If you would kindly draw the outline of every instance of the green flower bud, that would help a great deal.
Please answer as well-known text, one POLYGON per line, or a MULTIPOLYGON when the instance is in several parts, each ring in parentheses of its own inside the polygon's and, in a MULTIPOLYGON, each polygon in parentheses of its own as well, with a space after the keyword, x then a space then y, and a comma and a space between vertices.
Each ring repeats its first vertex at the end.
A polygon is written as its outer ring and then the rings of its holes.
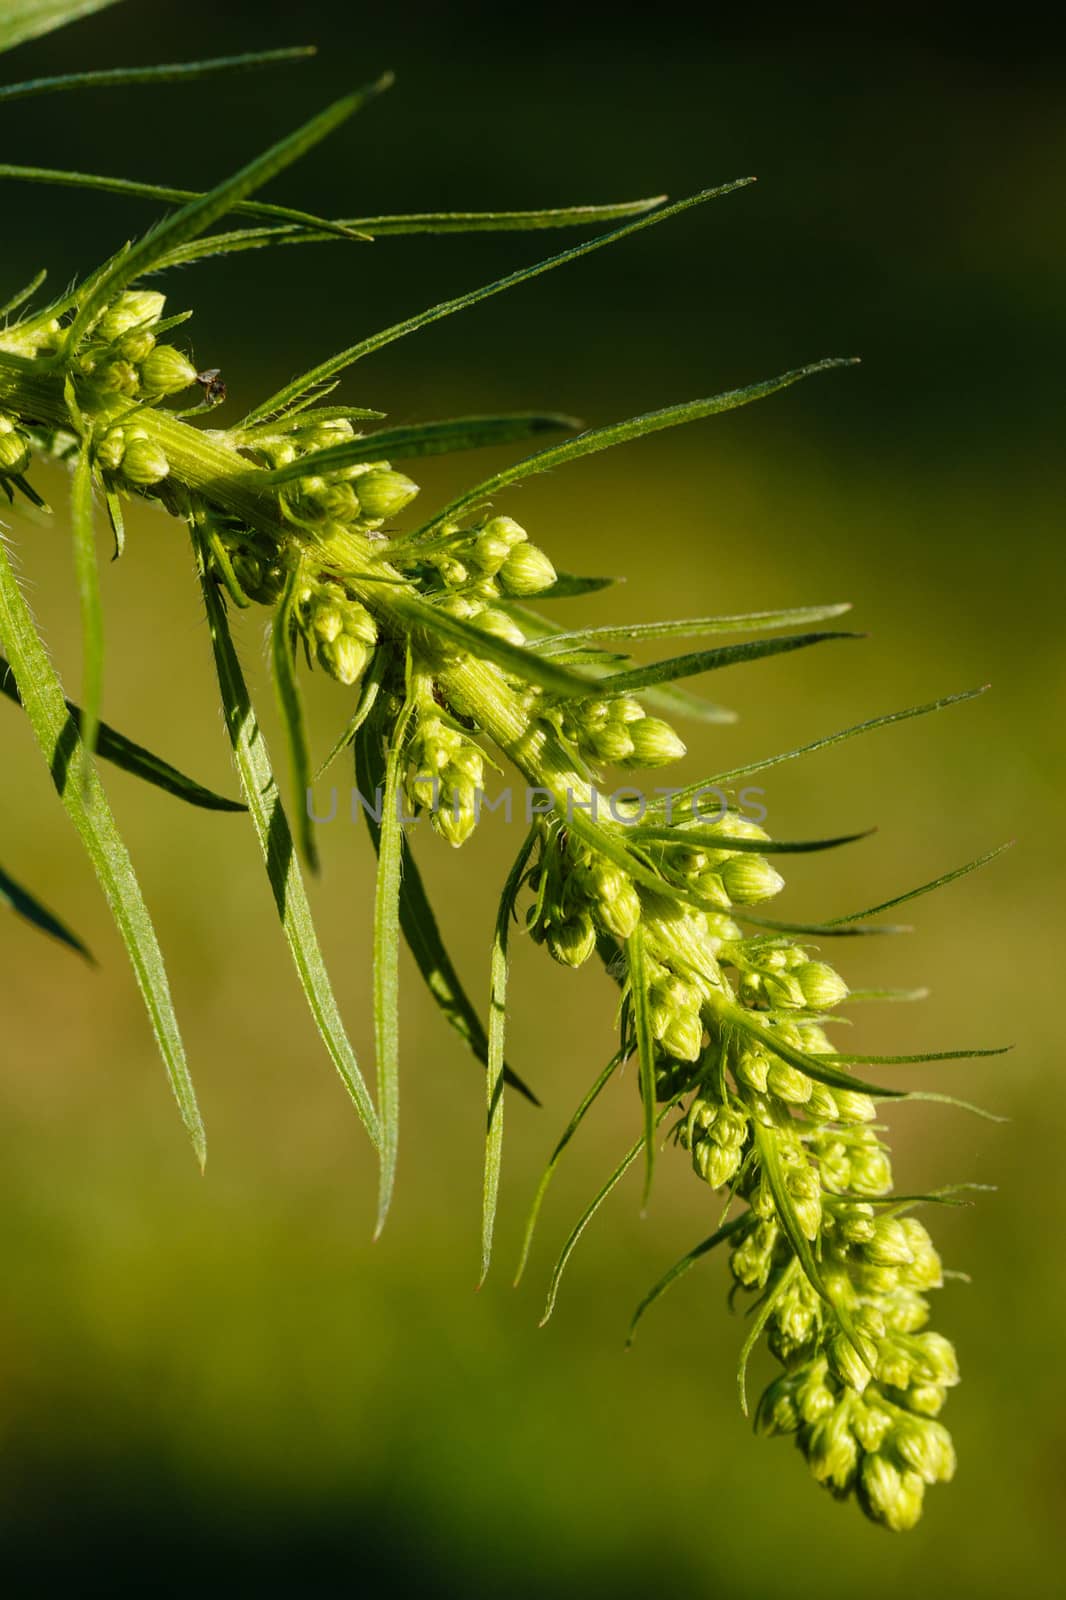
POLYGON ((762 1221, 756 1224, 733 1251, 730 1258, 731 1270, 737 1281, 748 1288, 762 1288, 766 1284, 772 1263, 774 1248, 778 1239, 778 1230, 774 1222, 762 1221))
POLYGON ((626 764, 637 768, 654 768, 666 765, 681 758, 686 752, 686 746, 669 724, 658 718, 645 716, 628 724, 628 731, 632 740, 633 752, 626 764))
POLYGON ((157 291, 139 290, 123 292, 99 320, 94 331, 97 336, 107 342, 114 341, 127 331, 141 324, 153 324, 160 319, 165 305, 165 296, 157 291))
POLYGON ((164 344, 156 347, 142 360, 140 367, 140 377, 146 391, 154 395, 165 395, 176 394, 196 381, 196 369, 175 346, 164 344))
POLYGON ((942 1408, 946 1397, 943 1388, 930 1384, 912 1386, 900 1393, 900 1403, 912 1411, 926 1416, 935 1417, 942 1408))
POLYGON ((432 815, 432 825, 439 835, 456 848, 464 843, 476 825, 475 792, 474 785, 463 779, 449 784, 441 803, 432 815))
POLYGON ((126 433, 126 442, 121 462, 121 471, 128 481, 138 486, 149 487, 165 479, 169 472, 169 464, 163 449, 140 431, 126 433))
POLYGON ((910 1288, 919 1290, 940 1287, 943 1282, 943 1272, 940 1258, 925 1227, 916 1218, 904 1217, 899 1221, 912 1255, 912 1261, 902 1275, 903 1282, 910 1288))
POLYGON ((795 975, 807 1004, 812 1010, 821 1011, 828 1010, 846 998, 849 991, 844 981, 832 967, 822 962, 808 962, 798 968, 795 975))
POLYGON ((868 1454, 863 1458, 860 1477, 860 1494, 865 1508, 870 1516, 895 1531, 905 1531, 913 1527, 921 1516, 924 1486, 920 1477, 912 1472, 901 1473, 882 1453, 868 1454))
POLYGON ((510 517, 501 516, 490 519, 485 525, 474 544, 472 553, 474 561, 483 572, 494 577, 506 561, 512 549, 527 539, 526 531, 510 517))
POLYGON ((562 964, 577 968, 594 952, 596 939, 595 932, 591 919, 584 916, 577 916, 566 921, 552 924, 548 931, 548 945, 551 955, 562 964))
POLYGON ((596 759, 614 764, 627 763, 632 756, 634 751, 634 743, 629 730, 623 723, 609 720, 587 732, 583 742, 589 751, 596 759))
POLYGON ((734 1073, 739 1083, 760 1093, 767 1090, 770 1063, 770 1059, 766 1053, 757 1047, 751 1047, 741 1051, 734 1064, 734 1073))
POLYGON ((7 415, 0 413, 0 478, 7 476, 21 476, 28 468, 31 458, 31 453, 28 438, 7 415))
POLYGON ((877 1394, 868 1389, 867 1396, 873 1395, 872 1399, 866 1402, 857 1400, 853 1402, 852 1413, 852 1424, 855 1435, 864 1450, 871 1453, 878 1452, 893 1427, 893 1415, 877 1405, 877 1394))
POLYGON ((140 379, 137 367, 130 361, 119 357, 96 366, 91 379, 93 389, 102 396, 113 396, 120 395, 130 398, 138 394, 140 387, 140 379))
POLYGON ((765 1436, 794 1432, 799 1428, 800 1420, 796 1397, 796 1381, 791 1375, 782 1375, 769 1385, 759 1401, 755 1421, 756 1431, 765 1436))
POLYGON ((860 1394, 864 1391, 874 1374, 876 1355, 871 1355, 872 1364, 868 1364, 855 1348, 855 1343, 862 1343, 865 1349, 865 1342, 858 1335, 855 1342, 842 1330, 832 1337, 828 1347, 828 1353, 831 1369, 841 1382, 860 1394))
POLYGON ((955 1472, 956 1458, 950 1433, 942 1424, 926 1418, 912 1417, 900 1417, 891 1435, 891 1449, 901 1465, 917 1473, 926 1484, 950 1481, 955 1472))
POLYGON ((537 547, 524 541, 513 548, 499 571, 498 577, 500 585, 505 593, 518 597, 538 594, 554 584, 557 577, 556 570, 546 555, 537 547))
POLYGON ((947 1387, 953 1386, 960 1381, 957 1359, 954 1348, 948 1339, 932 1331, 926 1331, 913 1336, 912 1344, 915 1351, 920 1376, 926 1380, 947 1387))
POLYGON ((662 1034, 662 1045, 669 1054, 681 1060, 693 1062, 699 1058, 702 1049, 703 1025, 699 1013, 688 1011, 672 1013, 662 1034))
POLYGON ((804 1423, 812 1424, 833 1412, 837 1405, 837 1396, 827 1383, 827 1364, 824 1359, 813 1363, 800 1380, 797 1390, 797 1405, 804 1423))
POLYGON ((815 1424, 805 1442, 807 1459, 815 1478, 840 1493, 846 1492, 855 1480, 860 1460, 860 1450, 848 1424, 848 1408, 840 1407, 836 1412, 815 1424))
POLYGON ((694 1146, 692 1154, 694 1170, 715 1190, 730 1183, 741 1165, 742 1153, 740 1146, 718 1144, 711 1138, 702 1140, 694 1146))
POLYGON ((852 1151, 850 1162, 850 1186, 855 1193, 876 1198, 887 1194, 892 1186, 891 1166, 887 1154, 877 1146, 870 1148, 864 1147, 852 1151))
POLYGON ((322 640, 317 649, 317 658, 327 673, 344 686, 353 686, 362 675, 370 659, 370 650, 363 642, 346 633, 342 633, 330 641, 322 640))
POLYGON ((834 1094, 826 1086, 812 1081, 810 1098, 808 1102, 808 1114, 815 1122, 829 1122, 837 1120, 838 1110, 834 1094))
POLYGON ((885 1217, 877 1220, 873 1237, 864 1247, 864 1257, 874 1265, 895 1266, 910 1264, 914 1258, 900 1220, 892 1217, 885 1217))
POLYGON ((525 634, 519 625, 505 612, 491 608, 486 608, 473 619, 474 624, 480 631, 521 647, 525 642, 525 634))
POLYGON ((777 894, 784 886, 784 878, 763 858, 756 855, 733 855, 720 868, 720 876, 726 892, 733 903, 743 905, 757 904, 777 894))
POLYGON ((329 643, 336 639, 344 630, 344 619, 340 610, 337 606, 325 603, 314 606, 310 618, 310 628, 316 638, 325 643, 329 643))
POLYGON ((405 475, 385 465, 377 468, 359 478, 357 488, 359 504, 363 516, 375 520, 386 520, 399 514, 419 493, 419 486, 405 475))
POLYGON ((810 1099, 812 1082, 805 1074, 779 1058, 774 1058, 768 1068, 766 1085, 768 1092, 787 1104, 803 1105, 810 1099))
POLYGON ((860 1092, 837 1088, 834 1092, 837 1105, 837 1120, 843 1124, 873 1121, 876 1116, 876 1106, 869 1096, 860 1092))

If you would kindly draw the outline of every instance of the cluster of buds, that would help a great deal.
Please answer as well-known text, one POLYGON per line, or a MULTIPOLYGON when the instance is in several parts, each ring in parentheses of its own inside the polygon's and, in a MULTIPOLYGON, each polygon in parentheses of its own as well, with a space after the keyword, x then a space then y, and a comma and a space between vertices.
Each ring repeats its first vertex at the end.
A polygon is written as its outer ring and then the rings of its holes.
POLYGON ((105 481, 139 489, 150 489, 162 482, 169 474, 169 463, 162 447, 149 437, 146 431, 134 423, 128 426, 116 425, 105 428, 95 445, 94 462, 105 475, 105 481))
POLYGON ((281 508, 287 519, 297 525, 310 525, 328 543, 330 525, 364 534, 376 534, 385 522, 399 514, 419 494, 419 486, 385 461, 351 464, 321 473, 315 471, 314 455, 357 438, 353 424, 344 416, 329 416, 302 424, 298 420, 280 434, 256 436, 255 452, 267 467, 276 469, 307 460, 307 473, 294 480, 281 494, 281 508))
POLYGON ((566 829, 555 830, 545 844, 540 860, 528 879, 538 895, 527 922, 534 941, 545 944, 553 958, 565 966, 581 966, 596 949, 598 933, 623 941, 633 933, 642 915, 641 899, 631 879, 622 869, 590 849, 566 829))
POLYGON ((342 685, 351 686, 358 682, 369 664, 378 636, 374 619, 362 604, 350 596, 340 584, 327 579, 307 582, 297 597, 296 608, 297 624, 315 658, 327 673, 342 685))
POLYGON ((125 291, 110 305, 96 323, 86 344, 79 351, 74 364, 80 400, 87 411, 111 412, 132 402, 151 404, 182 391, 197 381, 196 369, 175 346, 156 342, 166 298, 156 290, 125 291))
POLYGON ((681 1143, 690 1150, 694 1171, 715 1190, 732 1183, 740 1171, 751 1145, 750 1119, 744 1110, 710 1101, 696 1094, 691 1104, 688 1117, 680 1132, 681 1143))
POLYGON ((778 894, 784 886, 783 878, 762 855, 749 851, 730 850, 730 840, 765 841, 769 837, 760 825, 730 810, 712 824, 715 841, 721 838, 722 848, 709 847, 702 843, 696 847, 684 843, 685 829, 678 828, 679 847, 669 846, 668 864, 681 873, 688 887, 694 890, 709 904, 727 911, 734 906, 757 905, 778 894))
POLYGON ((478 820, 479 800, 484 779, 484 756, 478 746, 433 707, 418 718, 407 749, 404 788, 409 803, 414 811, 428 813, 435 831, 456 848, 468 838, 478 820))
POLYGON ((686 747, 673 728, 662 719, 647 715, 639 702, 627 695, 609 699, 599 699, 570 704, 556 713, 556 725, 563 738, 586 759, 596 764, 608 764, 637 769, 659 768, 679 759, 686 753, 686 747))

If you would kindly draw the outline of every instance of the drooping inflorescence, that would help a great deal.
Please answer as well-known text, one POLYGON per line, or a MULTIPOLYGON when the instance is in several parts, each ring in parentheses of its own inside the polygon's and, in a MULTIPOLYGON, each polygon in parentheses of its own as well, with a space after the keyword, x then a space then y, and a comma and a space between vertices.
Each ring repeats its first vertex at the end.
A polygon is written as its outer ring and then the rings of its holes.
MULTIPOLYGON (((955 1454, 937 1414, 958 1373, 952 1345, 925 1325, 943 1269, 912 1198, 896 1199, 876 1107, 899 1092, 864 1081, 827 1032, 850 993, 820 947, 844 925, 787 925, 758 911, 785 886, 770 857, 849 841, 779 842, 740 809, 733 774, 596 809, 604 776, 661 770, 686 753, 674 720, 711 711, 676 684, 700 673, 843 635, 777 631, 834 618, 844 607, 561 632, 541 610, 553 598, 602 586, 563 574, 498 502, 510 483, 629 438, 745 404, 829 364, 563 440, 497 473, 412 532, 393 527, 419 490, 393 460, 569 429, 568 418, 521 415, 364 430, 379 414, 325 401, 338 373, 363 353, 511 282, 445 304, 321 365, 228 428, 194 424, 224 392, 168 334, 183 324, 143 277, 187 259, 203 231, 312 140, 305 128, 208 196, 197 197, 60 301, 0 329, 0 490, 40 500, 27 478, 34 455, 54 455, 73 466, 72 521, 86 629, 86 695, 75 774, 56 781, 107 887, 126 870, 91 760, 95 750, 161 783, 164 764, 129 751, 99 720, 100 661, 92 496, 101 497, 122 553, 124 502, 147 499, 186 523, 197 559, 229 736, 283 926, 320 1032, 382 1159, 381 1220, 391 1193, 398 1125, 397 945, 401 931, 444 1014, 485 1065, 488 1112, 483 1258, 487 1267, 498 1181, 504 1081, 520 1084, 503 1058, 507 954, 513 920, 566 968, 600 959, 620 986, 620 1046, 566 1133, 565 1144, 612 1072, 629 1057, 638 1060, 641 1136, 593 1207, 643 1152, 648 1177, 664 1121, 700 1181, 717 1194, 713 1233, 653 1290, 646 1304, 714 1244, 728 1244, 734 1291, 753 1306, 740 1372, 761 1335, 782 1367, 755 1411, 761 1433, 792 1433, 817 1480, 894 1530, 915 1524, 926 1486, 952 1477, 955 1454), (352 744, 379 854, 374 981, 379 1093, 371 1097, 343 1029, 313 933, 291 835, 229 629, 229 611, 259 604, 272 610, 272 663, 297 804, 297 842, 313 867, 312 771, 297 668, 323 671, 347 692, 348 721, 332 757, 352 744), (501 900, 492 965, 492 1008, 484 1028, 446 953, 403 827, 421 818, 452 847, 464 844, 481 818, 486 769, 506 760, 542 798, 501 900), (638 639, 742 632, 770 635, 638 665, 627 646, 638 639), (202 399, 181 413, 165 403, 200 387, 202 399), (725 783, 730 793, 710 816, 701 800, 725 783)), ((53 759, 71 715, 0 546, 0 638, 44 753, 53 759)), ((117 892, 111 901, 136 963, 182 1112, 200 1149, 203 1136, 157 947, 117 892)), ((940 702, 849 729, 842 737, 947 704, 940 702)), ((606 242, 678 208, 668 208, 604 236, 606 242)), ((316 139, 342 118, 336 107, 316 121, 316 139)))

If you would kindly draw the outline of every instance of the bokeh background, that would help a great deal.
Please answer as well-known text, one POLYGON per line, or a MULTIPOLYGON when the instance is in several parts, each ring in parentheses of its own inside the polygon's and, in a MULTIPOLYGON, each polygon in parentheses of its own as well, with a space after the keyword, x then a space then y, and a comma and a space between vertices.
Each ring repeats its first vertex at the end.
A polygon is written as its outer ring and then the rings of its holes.
MULTIPOLYGON (((861 846, 790 866, 789 913, 822 916, 877 901, 1015 836, 1019 846, 985 871, 917 904, 907 939, 854 941, 838 957, 853 983, 931 984, 924 1006, 864 1009, 855 1048, 897 1050, 1016 1042, 1013 1055, 900 1075, 992 1106, 1005 1126, 917 1103, 891 1113, 901 1188, 977 1179, 999 1191, 932 1219, 949 1265, 974 1275, 938 1297, 938 1324, 959 1342, 965 1381, 949 1407, 961 1468, 911 1536, 888 1537, 819 1491, 788 1443, 755 1441, 736 1408, 733 1369, 743 1325, 725 1311, 726 1263, 713 1258, 668 1296, 625 1356, 626 1317, 647 1284, 708 1228, 709 1199, 680 1156, 662 1161, 650 1215, 641 1221, 636 1182, 619 1190, 578 1249, 553 1323, 536 1327, 552 1252, 637 1125, 633 1082, 617 1083, 559 1171, 527 1283, 509 1286, 526 1207, 551 1143, 609 1051, 614 997, 602 974, 565 974, 522 944, 515 959, 513 1057, 545 1107, 511 1101, 497 1266, 475 1296, 483 1082, 404 968, 404 1121, 399 1194, 385 1237, 371 1247, 372 1161, 289 971, 250 829, 238 818, 194 812, 115 773, 107 779, 162 936, 212 1146, 201 1181, 172 1107, 134 984, 96 888, 15 709, 2 707, 2 859, 90 941, 95 971, 9 919, 0 920, 0 1208, 5 1236, 0 1344, 0 1524, 14 1593, 228 1592, 765 1596, 1050 1593, 1062 1551, 1063 1338, 1058 838, 1063 771, 1061 473, 1063 75, 1060 41, 1019 16, 1013 33, 948 8, 706 8, 699 21, 668 5, 636 16, 544 8, 133 0, 6 59, 6 77, 318 41, 318 63, 196 89, 121 90, 0 108, 3 157, 197 186, 216 179, 348 85, 395 67, 399 85, 273 189, 271 197, 330 213, 562 204, 688 190, 754 172, 760 183, 400 344, 349 375, 344 394, 399 421, 498 408, 560 407, 598 422, 756 379, 827 353, 864 361, 738 413, 589 461, 525 487, 506 503, 566 569, 628 574, 628 583, 565 613, 603 621, 850 598, 868 639, 726 673, 707 687, 742 713, 735 727, 694 732, 686 772, 693 777, 889 710, 991 680, 982 700, 769 773, 765 781, 773 829, 784 837, 881 825, 861 846)), ((554 235, 340 244, 212 262, 173 279, 174 306, 195 305, 194 352, 230 382, 230 415, 321 353, 568 242, 554 235)), ((234 789, 187 548, 175 524, 136 516, 126 560, 106 572, 107 718, 209 783, 234 789)), ((152 219, 143 203, 4 185, 1 266, 9 290, 44 263, 59 285, 152 219)), ((313 900, 353 1038, 369 1059, 370 860, 366 839, 342 822, 322 831, 326 868, 313 900)), ((421 853, 471 989, 483 993, 495 889, 516 839, 493 822, 464 850, 421 853)), ((34 602, 72 691, 80 668, 63 512, 12 527, 34 602)), ((496 464, 487 454, 426 468, 424 504, 496 464)), ((341 691, 316 681, 308 692, 320 749, 348 714, 341 691)), ((241 628, 244 654, 272 728, 259 618, 241 628)))

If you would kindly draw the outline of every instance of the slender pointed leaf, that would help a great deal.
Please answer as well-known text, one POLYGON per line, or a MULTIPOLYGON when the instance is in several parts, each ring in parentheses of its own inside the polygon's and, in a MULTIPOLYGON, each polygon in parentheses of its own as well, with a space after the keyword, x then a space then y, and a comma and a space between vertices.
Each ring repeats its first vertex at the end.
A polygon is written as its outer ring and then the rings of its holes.
POLYGON ((36 79, 0 87, 0 103, 24 99, 41 94, 84 89, 119 87, 169 82, 194 81, 226 73, 244 71, 302 60, 315 55, 315 47, 293 47, 196 61, 155 66, 97 70, 36 79))
POLYGON ((277 487, 311 474, 325 474, 340 470, 353 464, 386 459, 407 459, 486 447, 528 438, 546 432, 575 431, 583 425, 576 419, 558 414, 517 413, 508 415, 464 417, 385 430, 346 441, 302 457, 265 475, 265 481, 277 487))
POLYGON ((0 54, 26 41, 46 34, 115 4, 117 0, 7 0, 0 17, 0 54))
POLYGON ((852 1090, 876 1097, 895 1100, 905 1098, 906 1091, 879 1086, 865 1081, 834 1065, 832 1056, 803 1051, 787 1042, 775 1029, 763 1023, 759 1014, 727 1001, 716 1001, 716 1009, 724 1020, 760 1042, 763 1046, 811 1078, 831 1088, 852 1090))
POLYGON ((318 782, 336 759, 352 743, 372 712, 379 696, 386 659, 384 652, 377 651, 372 658, 370 666, 362 681, 355 711, 315 774, 314 781, 318 782))
POLYGON ((4 546, 0 539, 0 641, 13 668, 23 704, 61 800, 86 849, 126 947, 181 1114, 202 1168, 206 1157, 205 1136, 172 1003, 163 957, 129 855, 119 834, 102 787, 68 711, 58 679, 34 625, 4 546))
POLYGON ((703 192, 652 212, 607 233, 508 275, 478 289, 433 306, 345 349, 296 378, 250 413, 243 422, 251 423, 290 403, 308 390, 331 378, 367 355, 433 322, 473 306, 481 301, 669 218, 704 201, 730 193, 751 181, 744 179, 703 192))
MULTIPOLYGON (((505 488, 539 473, 646 435, 726 412, 759 400, 817 373, 853 365, 853 361, 846 358, 828 358, 746 387, 669 407, 585 432, 559 445, 551 446, 500 471, 451 501, 419 534, 427 536, 444 522, 449 521, 505 488)), ((654 219, 666 215, 666 211, 654 214, 654 219)))
POLYGON ((488 1053, 486 1065, 486 1137, 483 1188, 480 1285, 484 1283, 490 1264, 502 1158, 504 1099, 504 1063, 510 927, 516 900, 538 832, 534 823, 512 866, 502 891, 495 928, 491 960, 488 1053))
POLYGON ((412 594, 397 593, 392 603, 394 612, 408 624, 457 643, 476 657, 491 661, 508 673, 561 697, 589 697, 591 685, 589 680, 553 663, 541 660, 534 652, 487 633, 412 594))
POLYGON ((737 1379, 738 1397, 742 1413, 746 1418, 749 1413, 746 1385, 746 1376, 748 1363, 769 1320, 775 1306, 799 1270, 799 1261, 794 1257, 780 1272, 767 1289, 756 1311, 749 1331, 743 1343, 738 1360, 737 1379))
POLYGON ((298 564, 290 570, 283 594, 276 609, 271 632, 271 663, 277 702, 287 742, 294 803, 297 809, 296 833, 303 859, 314 873, 320 870, 308 797, 311 790, 311 765, 302 700, 296 676, 293 649, 294 612, 298 592, 303 581, 301 568, 298 564))
POLYGON ((625 581, 622 577, 582 576, 557 571, 556 581, 549 588, 539 593, 537 597, 538 603, 549 600, 573 598, 600 591, 625 581))
MULTIPOLYGON (((480 1015, 469 998, 446 949, 409 840, 404 835, 400 909, 401 930, 429 992, 446 1019, 483 1066, 488 1064, 488 1041, 480 1015)), ((383 780, 383 763, 375 762, 374 739, 365 735, 355 741, 355 770, 357 785, 370 806, 383 780)), ((505 1065, 505 1082, 535 1105, 541 1104, 534 1093, 509 1065, 505 1065)), ((371 810, 364 806, 363 813, 375 851, 379 849, 380 827, 371 810)))
POLYGON ((670 637, 696 637, 735 632, 753 632, 811 624, 843 615, 851 609, 850 603, 837 603, 775 611, 638 624, 612 624, 559 632, 537 642, 544 654, 553 654, 570 643, 592 643, 611 640, 640 640, 670 637))
MULTIPOLYGON (((97 741, 97 754, 123 770, 193 805, 206 809, 231 812, 246 810, 242 803, 221 796, 199 784, 145 748, 128 739, 105 723, 100 723, 97 741)), ((21 705, 21 700, 9 662, 0 654, 0 691, 17 705, 21 705)), ((80 732, 83 714, 76 704, 68 700, 65 704, 74 728, 80 732)))
MULTIPOLYGON (((573 1228, 567 1238, 553 1268, 543 1314, 539 1324, 542 1328, 550 1319, 554 1310, 562 1277, 575 1247, 584 1231, 604 1202, 645 1149, 645 1138, 643 1134, 630 1148, 605 1183, 598 1191, 573 1228)), ((673 1108, 672 1104, 662 1108, 657 1117, 655 1127, 659 1127, 673 1108)))
POLYGON ((911 989, 897 988, 881 988, 851 989, 845 1003, 875 1001, 904 1003, 921 1001, 929 997, 929 988, 920 987, 911 989))
POLYGON ((832 640, 859 638, 863 635, 846 632, 817 632, 806 634, 747 642, 687 654, 612 675, 602 680, 602 688, 611 695, 626 695, 639 692, 647 687, 675 681, 679 678, 701 674, 743 662, 786 653, 832 640))
POLYGON ((762 854, 805 853, 825 851, 870 837, 874 829, 823 839, 794 841, 764 840, 731 837, 716 830, 713 826, 701 827, 677 827, 640 824, 632 828, 632 837, 638 841, 656 841, 683 846, 691 849, 735 851, 762 854))
POLYGON ((388 86, 391 79, 386 78, 341 98, 206 194, 187 203, 112 263, 81 303, 67 335, 67 348, 74 350, 108 302, 135 279, 151 271, 168 250, 204 232, 218 218, 285 169, 359 110, 371 97, 388 86))
POLYGON ((410 698, 392 732, 386 755, 384 793, 375 894, 373 968, 374 1027, 377 1060, 378 1106, 381 1134, 381 1162, 375 1239, 380 1235, 387 1217, 393 1192, 398 1148, 399 1114, 399 972, 401 876, 403 856, 402 791, 401 784, 407 734, 417 704, 410 698))
POLYGON ((626 1348, 632 1345, 638 1324, 644 1315, 661 1296, 700 1259, 741 1228, 752 1225, 752 1216, 748 1211, 741 1215, 723 1224, 678 1260, 653 1286, 639 1303, 632 1317, 626 1341, 626 1348))
POLYGON ((34 278, 0 307, 0 316, 7 317, 26 303, 43 284, 47 277, 47 269, 41 269, 34 278))
POLYGON ((889 900, 867 909, 830 920, 828 927, 838 928, 897 907, 953 882, 988 863, 1012 847, 1014 840, 1003 844, 953 870, 889 900))
POLYGON ((888 1066, 918 1064, 954 1060, 966 1060, 1003 1055, 1010 1052, 1014 1047, 1010 1045, 1002 1047, 939 1051, 913 1054, 890 1055, 827 1053, 821 1058, 842 1066, 867 1065, 888 1066))
POLYGON ((95 753, 98 737, 102 691, 104 638, 93 521, 92 468, 88 447, 83 445, 75 463, 71 492, 71 524, 80 607, 83 642, 83 707, 80 730, 82 741, 90 758, 95 753))
POLYGON ((203 549, 199 549, 200 575, 225 720, 242 787, 263 855, 274 901, 308 1005, 331 1059, 375 1147, 380 1149, 381 1136, 378 1117, 343 1025, 321 953, 291 833, 262 734, 257 721, 229 629, 224 603, 205 567, 203 549))
POLYGON ((590 1089, 583 1098, 555 1147, 540 1180, 527 1220, 520 1257, 514 1280, 515 1288, 520 1283, 526 1267, 541 1208, 549 1185, 564 1150, 577 1131, 586 1114, 605 1087, 621 1063, 622 1057, 620 1052, 615 1054, 597 1077, 590 1089))
POLYGON ((643 923, 639 922, 625 942, 629 982, 629 990, 639 1067, 639 1079, 644 1126, 645 1170, 643 1203, 646 1208, 650 1194, 655 1155, 654 1136, 656 1124, 655 1046, 652 1026, 648 975, 645 957, 643 923))
POLYGON ((16 915, 80 954, 92 963, 91 953, 82 941, 58 918, 0 867, 0 904, 9 907, 16 915))

